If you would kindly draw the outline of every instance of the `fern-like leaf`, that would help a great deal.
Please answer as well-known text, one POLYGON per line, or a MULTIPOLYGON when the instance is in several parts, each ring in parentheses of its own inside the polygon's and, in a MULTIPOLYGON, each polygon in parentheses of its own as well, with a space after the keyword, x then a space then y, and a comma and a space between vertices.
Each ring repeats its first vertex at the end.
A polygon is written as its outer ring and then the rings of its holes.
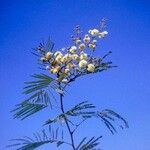
POLYGON ((26 94, 30 94, 30 95, 26 100, 21 103, 15 106, 17 107, 13 110, 12 111, 14 114, 14 118, 18 118, 22 120, 40 111, 49 106, 52 108, 52 105, 50 100, 49 93, 47 87, 51 87, 54 88, 55 84, 56 83, 51 83, 55 80, 47 75, 43 74, 36 74, 32 76, 37 80, 33 81, 24 83, 28 85, 23 89, 25 90, 24 93, 26 94))
POLYGON ((35 74, 31 76, 33 77, 37 80, 29 82, 26 82, 24 83, 28 85, 24 87, 24 92, 22 93, 26 94, 29 94, 43 89, 48 87, 55 88, 56 85, 55 84, 53 81, 55 80, 54 79, 47 75, 43 74, 35 74), (51 83, 53 82, 53 84, 51 83))
POLYGON ((68 117, 75 116, 80 116, 85 119, 87 118, 91 118, 94 114, 95 116, 95 111, 93 111, 93 107, 94 108, 96 107, 92 104, 87 103, 87 101, 83 101, 85 102, 82 102, 78 104, 71 109, 65 113, 59 115, 53 119, 50 119, 46 121, 44 125, 45 125, 57 122, 59 121, 60 123, 65 118, 69 121, 68 117))
POLYGON ((42 110, 48 106, 49 105, 41 104, 33 103, 29 101, 25 101, 20 104, 16 105, 16 108, 10 112, 14 112, 15 114, 14 113, 14 118, 20 119, 23 120, 29 116, 30 116, 36 113, 37 112, 42 110))
POLYGON ((127 128, 129 127, 127 121, 121 116, 117 113, 112 110, 108 109, 106 109, 100 112, 97 112, 97 117, 101 118, 104 123, 109 130, 112 134, 116 133, 117 131, 114 125, 114 123, 118 122, 116 121, 121 121, 121 125, 119 125, 122 129, 127 128))
POLYGON ((99 139, 103 137, 101 136, 97 138, 93 137, 91 139, 86 142, 85 142, 87 138, 83 138, 83 139, 79 144, 76 149, 77 150, 92 150, 96 148, 99 143, 99 139))
POLYGON ((50 126, 49 129, 46 133, 46 130, 43 130, 40 134, 38 133, 34 134, 34 138, 25 137, 18 139, 14 139, 10 141, 16 142, 16 143, 6 146, 9 147, 17 147, 17 149, 15 150, 33 150, 45 144, 52 143, 56 143, 57 147, 65 143, 66 144, 71 145, 68 143, 64 142, 62 138, 61 139, 57 139, 60 137, 58 137, 59 133, 58 134, 58 129, 57 129, 54 131, 50 126))

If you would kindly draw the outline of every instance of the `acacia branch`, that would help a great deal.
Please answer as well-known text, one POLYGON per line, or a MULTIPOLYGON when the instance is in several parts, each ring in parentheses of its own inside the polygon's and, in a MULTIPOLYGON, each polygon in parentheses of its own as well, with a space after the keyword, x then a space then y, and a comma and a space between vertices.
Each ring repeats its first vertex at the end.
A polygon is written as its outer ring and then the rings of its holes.
MULTIPOLYGON (((72 132, 67 119, 68 118, 64 117, 65 122, 70 135, 71 141, 72 145, 71 143, 73 150, 75 150, 74 138, 73 137, 73 132, 72 132)), ((65 113, 63 103, 63 94, 60 94, 60 98, 61 108, 62 113, 65 113)))

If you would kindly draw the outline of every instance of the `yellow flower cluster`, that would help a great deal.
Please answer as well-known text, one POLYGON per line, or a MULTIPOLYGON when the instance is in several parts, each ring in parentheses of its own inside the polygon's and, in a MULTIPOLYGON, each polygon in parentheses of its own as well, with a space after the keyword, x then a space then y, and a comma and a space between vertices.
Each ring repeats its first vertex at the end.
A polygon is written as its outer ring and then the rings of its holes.
POLYGON ((56 74, 57 79, 59 79, 59 82, 68 83, 71 78, 71 76, 83 72, 91 73, 95 71, 97 65, 93 60, 94 58, 88 54, 87 55, 86 49, 90 49, 95 50, 97 42, 96 38, 103 38, 109 33, 106 31, 101 32, 97 29, 92 29, 91 31, 90 29, 87 35, 86 33, 82 40, 81 37, 76 37, 74 45, 69 48, 66 49, 66 51, 46 52, 44 56, 41 59, 42 62, 46 62, 48 64, 47 68, 52 74, 56 74))

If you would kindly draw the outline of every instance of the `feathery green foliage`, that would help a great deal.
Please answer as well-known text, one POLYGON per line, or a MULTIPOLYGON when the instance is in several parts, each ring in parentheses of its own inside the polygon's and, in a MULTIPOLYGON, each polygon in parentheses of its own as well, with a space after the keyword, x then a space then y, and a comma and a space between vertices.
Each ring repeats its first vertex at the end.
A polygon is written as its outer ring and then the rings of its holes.
POLYGON ((112 110, 108 109, 106 109, 100 112, 97 112, 97 117, 101 118, 104 123, 109 130, 112 134, 116 133, 117 131, 113 124, 114 123, 118 122, 116 121, 120 121, 123 123, 118 126, 122 128, 122 129, 127 128, 129 127, 127 121, 121 116, 117 113, 112 110))
POLYGON ((25 101, 20 104, 16 105, 16 109, 12 110, 12 112, 15 112, 14 117, 15 118, 23 120, 29 116, 33 115, 34 114, 39 111, 40 111, 48 106, 49 105, 41 104, 34 103, 27 101, 25 101))
POLYGON ((93 137, 89 140, 86 142, 86 139, 88 138, 83 138, 83 139, 79 144, 76 149, 77 150, 93 150, 93 148, 96 148, 99 143, 99 139, 103 137, 101 136, 97 138, 93 137))
POLYGON ((60 123, 65 118, 69 120, 69 115, 70 117, 73 116, 82 116, 80 117, 87 119, 85 118, 89 118, 92 117, 95 113, 93 109, 94 108, 96 107, 92 104, 86 102, 88 101, 83 101, 85 102, 82 102, 76 105, 71 109, 65 113, 63 113, 57 116, 56 118, 47 120, 45 123, 45 125, 57 122, 59 121, 60 123))
POLYGON ((87 103, 87 100, 76 105, 71 109, 65 113, 63 113, 59 115, 53 119, 50 119, 46 121, 44 125, 48 125, 49 124, 58 122, 60 123, 66 118, 69 122, 70 120, 69 116, 70 118, 71 116, 75 117, 80 116, 85 119, 88 119, 93 117, 100 118, 101 118, 102 121, 106 126, 112 134, 116 133, 117 131, 115 127, 116 126, 115 123, 120 121, 122 123, 118 126, 122 128, 122 129, 127 128, 128 128, 128 124, 126 120, 117 113, 109 109, 106 109, 101 111, 97 111, 95 110, 95 106, 93 104, 87 103))
POLYGON ((64 141, 63 140, 63 136, 62 131, 60 132, 61 136, 60 138, 59 135, 59 129, 53 130, 49 125, 49 129, 48 131, 44 130, 43 129, 41 133, 38 133, 34 134, 34 138, 27 137, 19 138, 21 139, 16 139, 10 140, 13 142, 14 141, 18 142, 17 143, 6 146, 9 147, 13 147, 15 146, 19 147, 15 150, 33 150, 45 144, 52 143, 56 143, 57 147, 58 147, 65 143, 66 144, 70 145, 70 144, 64 141))
POLYGON ((54 79, 47 75, 43 74, 35 74, 31 76, 33 77, 37 80, 29 82, 26 82, 24 83, 28 85, 24 87, 24 92, 22 93, 26 94, 29 94, 43 89, 46 88, 50 87, 51 88, 55 88, 56 85, 55 84, 53 81, 55 80, 54 79), (51 83, 53 82, 53 84, 51 83))
POLYGON ((55 87, 55 83, 51 83, 55 80, 54 79, 44 74, 36 74, 32 76, 37 80, 29 82, 26 82, 24 83, 28 85, 23 89, 25 90, 24 93, 26 94, 30 94, 30 95, 26 100, 21 103, 17 105, 15 109, 10 112, 13 112, 14 114, 14 118, 17 118, 22 120, 34 114, 39 111, 40 111, 49 106, 52 108, 52 106, 49 95, 48 91, 49 90, 45 88, 51 87, 53 88, 55 87))

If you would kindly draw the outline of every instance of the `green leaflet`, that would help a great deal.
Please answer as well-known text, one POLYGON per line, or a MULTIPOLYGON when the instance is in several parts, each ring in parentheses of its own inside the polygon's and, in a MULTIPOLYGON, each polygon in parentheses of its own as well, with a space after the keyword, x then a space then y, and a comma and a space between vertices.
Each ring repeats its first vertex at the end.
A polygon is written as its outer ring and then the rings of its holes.
POLYGON ((17 105, 15 109, 10 112, 14 112, 15 114, 14 113, 14 118, 20 119, 22 120, 28 117, 29 116, 33 115, 34 114, 39 111, 40 111, 48 106, 49 105, 41 104, 32 103, 28 101, 26 101, 22 102, 23 103, 17 105))
POLYGON ((129 127, 127 121, 121 116, 117 113, 109 109, 106 109, 100 112, 97 112, 97 117, 101 118, 104 123, 109 130, 112 134, 116 133, 117 131, 113 124, 113 123, 117 123, 115 122, 120 121, 121 123, 120 127, 123 128, 121 129, 127 128, 129 127))
POLYGON ((26 94, 29 94, 43 89, 48 87, 55 88, 56 86, 54 82, 53 81, 55 81, 55 80, 47 75, 43 74, 35 74, 31 77, 33 77, 37 80, 29 82, 26 82, 24 83, 28 85, 24 87, 24 92, 22 93, 26 94), (51 83, 53 82, 53 84, 51 83))
POLYGON ((112 134, 117 133, 116 126, 117 126, 116 123, 120 121, 122 123, 118 126, 122 128, 128 128, 128 124, 125 119, 115 112, 109 109, 106 109, 100 112, 101 111, 96 111, 94 110, 95 106, 91 104, 87 103, 87 101, 85 101, 78 104, 68 111, 66 113, 58 115, 58 116, 53 119, 49 119, 46 121, 44 125, 46 125, 58 122, 61 123, 61 122, 65 117, 70 123, 69 117, 74 116, 74 117, 79 116, 80 116, 85 119, 91 118, 93 117, 100 118, 101 120, 106 126, 112 134))
POLYGON ((86 142, 85 142, 87 138, 83 138, 83 139, 79 144, 76 149, 77 150, 93 150, 93 148, 96 148, 99 143, 99 139, 103 137, 101 136, 97 138, 93 137, 89 140, 86 142))
POLYGON ((50 126, 48 131, 44 130, 39 134, 39 133, 34 134, 34 138, 26 137, 24 137, 19 139, 15 139, 11 140, 11 141, 16 143, 6 146, 9 147, 13 147, 15 146, 19 147, 15 150, 33 150, 45 144, 52 143, 56 143, 57 147, 58 147, 65 143, 66 144, 70 145, 70 144, 63 141, 63 137, 60 138, 58 137, 59 133, 58 128, 54 131, 50 126))
POLYGON ((55 87, 55 83, 52 82, 55 80, 47 75, 43 74, 35 74, 31 77, 33 77, 37 80, 29 82, 26 82, 24 83, 28 85, 24 88, 24 93, 26 94, 30 94, 30 96, 24 101, 17 105, 15 109, 10 112, 13 112, 14 114, 14 118, 20 119, 22 120, 40 111, 49 106, 52 108, 52 106, 49 95, 47 87, 51 87, 53 88, 55 87))
POLYGON ((69 116, 81 116, 83 118, 91 118, 94 114, 95 116, 95 111, 92 110, 96 107, 92 104, 86 102, 88 101, 83 101, 85 102, 82 102, 76 105, 71 109, 65 113, 63 114, 58 115, 58 116, 53 119, 50 119, 46 121, 44 125, 45 125, 57 122, 62 122, 60 121, 64 119, 64 118, 68 119, 69 116))

